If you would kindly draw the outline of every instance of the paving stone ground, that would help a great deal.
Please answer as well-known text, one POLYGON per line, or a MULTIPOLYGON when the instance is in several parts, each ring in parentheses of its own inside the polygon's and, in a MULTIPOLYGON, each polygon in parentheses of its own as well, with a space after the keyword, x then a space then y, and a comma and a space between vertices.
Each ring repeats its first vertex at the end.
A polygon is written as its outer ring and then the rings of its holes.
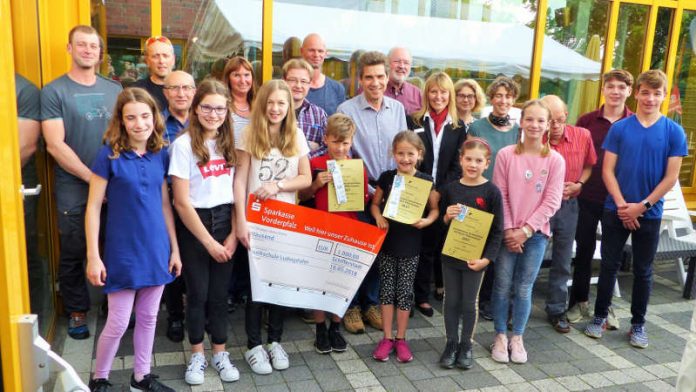
MULTIPOLYGON (((313 349, 314 325, 304 324, 291 310, 287 314, 282 344, 290 356, 291 368, 264 376, 254 375, 243 359, 246 338, 244 332, 244 310, 239 309, 229 314, 230 326, 229 349, 233 362, 241 372, 240 381, 223 384, 210 366, 206 371, 206 383, 200 386, 190 387, 183 380, 185 368, 189 356, 188 343, 174 343, 165 338, 166 311, 160 312, 155 342, 152 372, 159 375, 161 380, 178 391, 402 391, 577 391, 590 390, 613 391, 673 391, 695 302, 682 299, 673 264, 656 265, 656 276, 647 318, 650 346, 645 349, 632 348, 628 343, 627 331, 630 324, 630 296, 632 280, 630 273, 621 273, 619 280, 622 297, 614 299, 615 312, 623 327, 618 331, 608 331, 602 340, 593 340, 582 335, 584 322, 574 326, 569 334, 557 334, 547 322, 543 311, 546 277, 543 269, 534 291, 534 305, 524 342, 529 353, 529 362, 523 365, 494 363, 490 358, 489 347, 493 339, 493 323, 481 320, 478 325, 474 348, 475 366, 469 371, 440 369, 437 362, 445 341, 441 302, 433 301, 436 310, 434 318, 427 318, 417 313, 411 320, 407 336, 414 354, 414 360, 406 364, 399 363, 393 358, 385 363, 371 359, 371 353, 382 333, 371 328, 363 335, 344 334, 350 345, 346 352, 320 356, 313 349)), ((95 336, 83 341, 59 338, 65 334, 65 324, 60 322, 54 346, 86 381, 94 364, 95 336)), ((116 391, 126 391, 133 364, 132 330, 123 337, 110 378, 116 391)), ((99 333, 106 318, 90 312, 90 331, 99 333)))

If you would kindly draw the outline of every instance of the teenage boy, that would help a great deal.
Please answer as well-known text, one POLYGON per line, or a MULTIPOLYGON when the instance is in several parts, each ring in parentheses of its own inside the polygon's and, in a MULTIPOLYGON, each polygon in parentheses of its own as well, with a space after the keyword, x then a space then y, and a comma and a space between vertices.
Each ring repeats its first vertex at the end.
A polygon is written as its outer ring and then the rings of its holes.
POLYGON ((663 205, 663 196, 676 184, 682 159, 687 153, 685 133, 682 127, 661 114, 660 107, 666 96, 667 88, 666 75, 660 69, 643 72, 637 79, 636 98, 637 106, 636 115, 617 122, 611 127, 602 147, 605 151, 602 173, 605 184, 609 194, 602 219, 602 239, 601 248, 602 260, 593 319, 585 328, 585 335, 594 338, 601 338, 604 329, 618 270, 621 264, 622 252, 628 236, 632 236, 633 262, 633 282, 631 303, 632 325, 629 333, 631 345, 640 348, 648 347, 648 337, 645 327, 645 319, 652 283, 652 265, 658 244, 663 205))
MULTIPOLYGON (((310 187, 299 192, 301 200, 315 199, 314 208, 328 212, 328 194, 329 190, 328 183, 333 181, 332 175, 327 169, 327 161, 350 159, 349 155, 352 145, 353 136, 357 127, 348 115, 337 113, 328 118, 326 131, 324 137, 324 142, 327 147, 327 154, 310 159, 311 170, 314 179, 310 187)), ((341 319, 338 315, 332 315, 328 332, 325 323, 326 315, 324 311, 314 310, 314 317, 316 328, 316 336, 314 346, 317 352, 321 354, 326 354, 332 351, 341 352, 346 351, 346 342, 339 330, 341 319)), ((369 196, 367 171, 364 169, 364 202, 367 203, 369 196)), ((334 212, 334 214, 357 220, 358 216, 356 212, 334 212)))
MULTIPOLYGON (((576 243, 576 255, 574 261, 573 283, 569 291, 569 309, 567 313, 567 319, 571 324, 590 319, 589 300, 590 282, 592 274, 592 263, 596 247, 596 240, 597 226, 602 217, 604 206, 608 193, 602 178, 602 168, 604 153, 602 146, 612 124, 633 114, 626 105, 626 100, 631 94, 634 80, 632 75, 625 70, 618 69, 607 72, 603 76, 602 92, 605 102, 598 110, 582 115, 575 124, 590 131, 598 162, 592 167, 592 172, 588 180, 582 185, 578 200, 579 211, 575 237, 576 243)), ((607 326, 610 329, 619 329, 619 322, 610 306, 608 313, 607 326)))

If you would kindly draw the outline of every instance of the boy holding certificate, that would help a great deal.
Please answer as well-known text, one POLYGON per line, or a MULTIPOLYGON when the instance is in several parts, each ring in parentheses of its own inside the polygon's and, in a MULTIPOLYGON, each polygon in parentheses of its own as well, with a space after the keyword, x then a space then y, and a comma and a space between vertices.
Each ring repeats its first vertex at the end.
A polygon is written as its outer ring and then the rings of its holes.
MULTIPOLYGON (((327 121, 327 126, 323 140, 327 148, 327 154, 310 159, 310 166, 313 178, 311 186, 299 192, 300 199, 304 201, 314 198, 314 207, 319 210, 328 211, 349 218, 357 220, 357 210, 362 211, 369 198, 367 174, 361 160, 350 160, 349 153, 356 128, 350 117, 344 114, 336 113, 329 117, 327 121), (357 204, 358 208, 351 211, 343 206, 357 204), (355 174, 354 165, 359 171, 355 174), (359 181, 354 177, 360 177, 359 181)), ((321 310, 314 310, 314 316, 316 327, 315 350, 321 354, 345 351, 347 345, 339 329, 341 318, 337 315, 332 315, 328 331, 325 324, 326 314, 321 310)))
MULTIPOLYGON (((478 319, 478 297, 486 266, 497 257, 503 237, 502 197, 498 188, 484 177, 483 173, 490 164, 491 150, 487 142, 480 138, 469 138, 461 147, 459 160, 462 167, 462 179, 450 183, 441 188, 440 210, 445 225, 454 225, 456 221, 462 221, 473 218, 469 212, 474 209, 494 215, 488 233, 483 239, 485 243, 483 250, 477 257, 463 260, 455 254, 447 254, 446 246, 441 257, 446 299, 444 303, 444 314, 446 337, 446 347, 440 359, 440 365, 450 370, 456 366, 462 369, 469 369, 473 366, 472 349, 474 329, 478 319), (458 334, 460 321, 462 322, 461 335, 458 334)), ((446 242, 470 237, 450 238, 453 232, 451 227, 446 242)))

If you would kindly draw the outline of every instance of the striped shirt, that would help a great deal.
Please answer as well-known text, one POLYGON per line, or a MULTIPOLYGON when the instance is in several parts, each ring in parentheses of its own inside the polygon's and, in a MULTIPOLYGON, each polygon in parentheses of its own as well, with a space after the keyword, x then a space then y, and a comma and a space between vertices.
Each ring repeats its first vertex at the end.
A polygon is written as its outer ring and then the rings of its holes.
POLYGON ((314 150, 309 153, 309 159, 325 154, 327 149, 323 139, 327 123, 327 113, 320 107, 311 103, 306 99, 304 99, 302 104, 296 109, 296 116, 298 127, 302 130, 305 135, 307 142, 312 142, 317 143, 320 147, 314 150))
POLYGON ((552 148, 561 154, 565 161, 565 182, 575 182, 581 179, 582 172, 584 167, 596 165, 597 157, 589 130, 584 128, 570 125, 565 125, 564 133, 557 144, 551 144, 552 148))

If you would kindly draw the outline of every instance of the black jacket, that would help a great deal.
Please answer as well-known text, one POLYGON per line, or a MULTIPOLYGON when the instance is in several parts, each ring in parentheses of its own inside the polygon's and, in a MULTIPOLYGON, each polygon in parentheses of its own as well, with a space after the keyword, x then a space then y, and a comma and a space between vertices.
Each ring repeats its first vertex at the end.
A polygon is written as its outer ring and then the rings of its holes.
MULTIPOLYGON (((452 124, 448 124, 444 127, 438 157, 439 157, 436 178, 435 177, 436 190, 452 181, 460 179, 462 174, 462 170, 459 161, 459 150, 461 146, 466 139, 467 134, 466 127, 461 120, 455 128, 452 124)), ((433 142, 431 130, 433 126, 431 119, 421 118, 419 126, 410 115, 407 119, 408 129, 415 130, 423 127, 423 131, 417 133, 425 145, 425 156, 417 169, 432 176, 434 159, 433 142)))

